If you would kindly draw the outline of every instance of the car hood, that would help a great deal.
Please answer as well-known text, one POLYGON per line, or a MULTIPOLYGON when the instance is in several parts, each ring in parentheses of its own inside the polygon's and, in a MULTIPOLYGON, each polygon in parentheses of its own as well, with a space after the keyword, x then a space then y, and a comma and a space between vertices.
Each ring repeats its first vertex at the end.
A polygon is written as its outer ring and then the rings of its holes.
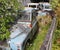
POLYGON ((17 44, 19 44, 21 50, 23 49, 21 48, 24 41, 27 37, 28 34, 22 33, 24 34, 20 35, 13 39, 10 39, 8 42, 10 46, 10 48, 14 49, 12 50, 17 50, 18 48, 17 49, 17 44))
POLYGON ((14 44, 19 42, 20 43, 22 44, 25 39, 26 38, 28 34, 21 34, 23 35, 19 35, 15 38, 13 38, 9 40, 11 42, 9 43, 14 43, 14 44))

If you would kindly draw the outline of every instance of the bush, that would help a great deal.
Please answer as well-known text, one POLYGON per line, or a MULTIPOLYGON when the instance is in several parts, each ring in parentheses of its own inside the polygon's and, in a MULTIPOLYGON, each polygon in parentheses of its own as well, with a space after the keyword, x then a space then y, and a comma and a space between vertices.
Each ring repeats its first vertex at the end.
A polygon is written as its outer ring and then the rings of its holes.
MULTIPOLYGON (((9 30, 12 25, 16 19, 17 17, 17 11, 15 11, 19 9, 19 7, 20 7, 18 2, 16 1, 18 0, 0 0, 0 41, 5 39, 9 38, 10 33, 9 30)), ((22 10, 21 8, 20 10, 22 10)))

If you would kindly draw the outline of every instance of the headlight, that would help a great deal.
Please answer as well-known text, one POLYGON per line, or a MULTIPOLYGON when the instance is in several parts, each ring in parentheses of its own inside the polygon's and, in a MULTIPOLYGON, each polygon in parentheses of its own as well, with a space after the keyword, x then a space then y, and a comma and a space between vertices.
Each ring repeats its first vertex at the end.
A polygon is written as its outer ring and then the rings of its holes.
POLYGON ((7 40, 7 43, 10 44, 12 42, 9 40, 7 40))

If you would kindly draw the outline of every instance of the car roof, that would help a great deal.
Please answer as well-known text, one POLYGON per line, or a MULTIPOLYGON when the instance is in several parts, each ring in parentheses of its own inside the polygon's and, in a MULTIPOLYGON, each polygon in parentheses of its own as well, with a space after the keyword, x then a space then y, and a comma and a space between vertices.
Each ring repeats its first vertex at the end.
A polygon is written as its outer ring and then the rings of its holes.
POLYGON ((26 3, 29 5, 38 5, 38 3, 26 3))
POLYGON ((25 7, 24 11, 28 12, 32 12, 32 10, 36 10, 34 8, 30 7, 25 7))
POLYGON ((50 3, 46 3, 48 2, 44 3, 46 2, 40 2, 39 4, 48 5, 50 5, 50 3))
MULTIPOLYGON (((11 32, 10 38, 11 42, 18 43, 18 42, 23 43, 27 36, 29 31, 26 32, 25 29, 26 31, 25 27, 18 23, 19 24, 14 25, 11 30, 10 32, 11 32), (23 31, 24 31, 24 32, 23 33, 23 31), (20 34, 21 34, 21 35, 20 36, 20 34)), ((28 30, 29 30, 29 29, 28 28, 28 30)))
POLYGON ((12 27, 10 31, 11 35, 10 34, 10 38, 14 38, 18 35, 22 33, 25 29, 25 27, 18 23, 19 24, 17 24, 13 26, 12 27))

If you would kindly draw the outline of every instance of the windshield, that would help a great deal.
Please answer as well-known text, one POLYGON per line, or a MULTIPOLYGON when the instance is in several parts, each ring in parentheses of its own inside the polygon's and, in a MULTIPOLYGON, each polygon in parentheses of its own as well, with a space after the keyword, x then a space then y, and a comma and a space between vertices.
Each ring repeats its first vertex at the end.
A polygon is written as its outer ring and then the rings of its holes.
POLYGON ((36 5, 29 5, 29 7, 36 8, 36 5))
POLYGON ((30 21, 30 13, 26 12, 24 12, 20 17, 20 21, 30 21))
POLYGON ((45 9, 50 9, 50 7, 51 6, 47 5, 46 4, 45 9))

